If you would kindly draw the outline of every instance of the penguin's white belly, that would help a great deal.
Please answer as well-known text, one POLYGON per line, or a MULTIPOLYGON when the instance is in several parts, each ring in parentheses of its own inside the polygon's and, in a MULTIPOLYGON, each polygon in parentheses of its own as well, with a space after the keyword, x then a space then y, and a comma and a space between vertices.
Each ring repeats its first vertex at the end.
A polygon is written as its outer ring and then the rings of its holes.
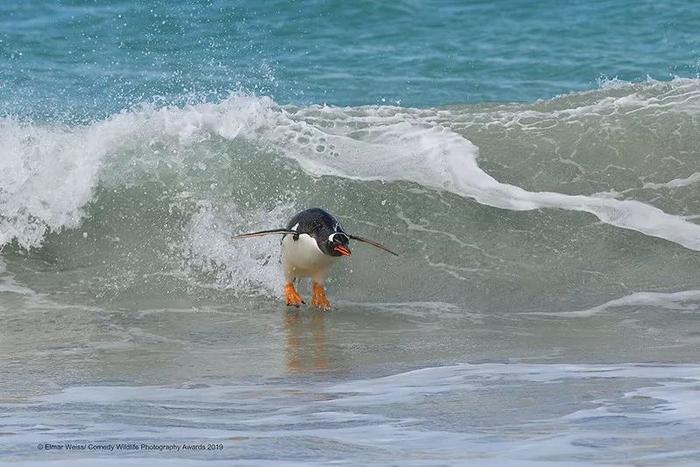
POLYGON ((314 239, 307 234, 300 234, 298 240, 294 240, 292 235, 285 236, 282 242, 282 263, 284 271, 288 278, 310 276, 321 273, 327 269, 332 263, 335 258, 324 254, 320 249, 314 239))

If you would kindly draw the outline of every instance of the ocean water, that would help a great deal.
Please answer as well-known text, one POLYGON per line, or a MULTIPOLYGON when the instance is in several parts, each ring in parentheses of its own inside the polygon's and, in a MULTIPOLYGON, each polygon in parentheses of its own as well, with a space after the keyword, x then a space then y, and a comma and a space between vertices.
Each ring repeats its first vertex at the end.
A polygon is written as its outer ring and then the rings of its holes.
POLYGON ((700 465, 700 77, 700 9, 691 1, 509 2, 162 2, 0 2, 0 465, 111 465, 700 465), (234 233, 283 226, 295 212, 315 205, 335 213, 348 231, 378 240, 400 253, 398 259, 360 243, 335 267, 328 285, 332 311, 284 307, 278 237, 232 241, 234 233))

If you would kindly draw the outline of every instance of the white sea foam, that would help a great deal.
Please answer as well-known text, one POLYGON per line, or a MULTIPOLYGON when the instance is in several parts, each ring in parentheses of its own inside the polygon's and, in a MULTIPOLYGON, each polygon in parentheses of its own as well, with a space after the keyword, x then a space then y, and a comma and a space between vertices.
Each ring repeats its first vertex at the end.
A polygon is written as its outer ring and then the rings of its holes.
POLYGON ((322 155, 303 145, 295 151, 284 150, 285 155, 296 159, 307 172, 317 175, 332 175, 367 180, 408 180, 436 189, 450 191, 475 200, 483 204, 510 210, 529 210, 543 208, 557 208, 591 213, 606 223, 672 241, 693 250, 700 250, 700 226, 688 221, 685 217, 668 214, 653 206, 634 200, 621 200, 580 195, 569 195, 553 192, 530 192, 516 186, 499 182, 481 169, 477 163, 478 149, 468 140, 442 126, 424 126, 406 122, 384 126, 375 126, 364 131, 354 131, 351 136, 337 136, 314 129, 317 138, 332 143, 342 157, 322 155))
POLYGON ((597 306, 583 310, 552 312, 529 312, 523 314, 569 317, 589 317, 613 309, 623 307, 652 307, 657 310, 662 309, 682 311, 696 311, 700 310, 700 290, 689 290, 669 293, 655 292, 638 292, 619 298, 609 301, 597 306))
POLYGON ((282 277, 278 254, 269 254, 277 251, 280 238, 276 236, 264 237, 255 242, 231 240, 232 234, 241 232, 230 232, 228 225, 254 225, 249 230, 277 227, 280 223, 280 219, 286 219, 293 215, 292 205, 281 204, 269 212, 261 210, 246 213, 245 218, 233 209, 228 210, 225 217, 216 213, 211 206, 203 205, 197 213, 193 215, 189 225, 187 244, 191 247, 187 267, 194 273, 190 276, 196 277, 204 273, 211 278, 198 285, 228 290, 234 293, 270 294, 278 295, 282 289, 282 277))
MULTIPOLYGON (((92 440, 120 442, 126 438, 138 442, 224 442, 225 450, 217 454, 223 459, 248 458, 255 465, 267 465, 268 460, 296 462, 312 456, 324 465, 340 461, 380 466, 397 461, 418 465, 526 465, 536 463, 572 465, 637 463, 660 456, 682 463, 699 452, 692 444, 700 428, 696 393, 700 387, 700 366, 691 364, 559 364, 483 363, 431 367, 380 377, 349 379, 343 382, 301 381, 242 382, 226 386, 77 387, 39 398, 28 404, 4 404, 6 429, 13 434, 3 437, 29 466, 40 455, 34 447, 39 432, 45 442, 92 440), (33 420, 38 409, 43 414, 41 427, 33 420)), ((187 454, 162 452, 158 459, 187 459, 187 454)), ((132 458, 134 465, 146 465, 143 458, 132 458)), ((79 460, 84 456, 72 455, 69 460, 79 460)))
MULTIPOLYGON (((181 109, 168 107, 157 109, 151 107, 120 113, 105 120, 88 125, 72 125, 24 123, 11 118, 0 118, 0 140, 3 144, 3 154, 0 158, 0 246, 14 240, 26 248, 40 245, 47 231, 78 227, 82 219, 84 206, 91 201, 100 178, 107 175, 101 172, 107 160, 129 147, 141 144, 144 148, 158 140, 173 139, 181 145, 190 145, 208 137, 210 131, 228 138, 236 138, 241 129, 259 128, 267 117, 274 126, 274 118, 270 118, 271 109, 276 107, 269 99, 239 96, 217 105, 207 104, 181 109)), ((125 182, 122 174, 108 174, 110 178, 125 182)))
POLYGON ((111 142, 103 140, 84 128, 72 129, 57 126, 52 128, 20 123, 11 119, 0 119, 0 139, 3 145, 3 154, 0 158, 0 246, 15 238, 24 247, 38 245, 48 229, 58 229, 62 227, 77 227, 82 215, 81 208, 91 199, 100 165, 100 160, 109 149, 111 142))
MULTIPOLYGON (((504 209, 525 210, 544 208, 556 208, 588 212, 609 224, 669 240, 694 250, 700 250, 700 226, 688 221, 685 217, 668 214, 653 206, 633 200, 621 200, 580 195, 569 195, 553 192, 530 192, 516 186, 501 183, 483 171, 477 164, 478 148, 461 136, 442 126, 413 120, 383 124, 379 108, 377 116, 369 120, 374 124, 363 130, 357 130, 351 120, 340 125, 330 119, 318 128, 300 118, 266 100, 249 101, 253 98, 246 97, 245 112, 255 112, 238 125, 220 123, 212 113, 220 112, 222 108, 214 106, 192 108, 201 116, 188 119, 187 134, 191 135, 196 124, 209 126, 210 130, 226 138, 237 137, 257 138, 276 147, 282 155, 295 159, 307 172, 318 176, 331 175, 364 180, 412 181, 433 188, 450 191, 476 200, 481 203, 504 209)), ((316 119, 327 110, 330 117, 336 118, 344 109, 317 108, 316 119)))
POLYGON ((649 182, 644 184, 643 188, 655 189, 664 188, 678 188, 688 186, 700 182, 700 172, 695 172, 688 177, 675 179, 664 183, 653 183, 649 182))

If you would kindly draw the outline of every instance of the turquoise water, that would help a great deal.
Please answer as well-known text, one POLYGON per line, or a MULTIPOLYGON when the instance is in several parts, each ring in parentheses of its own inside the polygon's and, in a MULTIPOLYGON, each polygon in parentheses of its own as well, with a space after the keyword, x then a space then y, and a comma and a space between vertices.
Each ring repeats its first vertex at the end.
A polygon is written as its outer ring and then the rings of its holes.
POLYGON ((637 81, 697 76, 700 65, 699 10, 691 1, 505 2, 352 2, 330 1, 288 2, 126 2, 28 2, 3 2, 0 6, 0 71, 2 75, 0 111, 69 119, 102 117, 142 102, 176 103, 193 99, 215 100, 240 89, 271 96, 277 103, 350 105, 397 104, 414 107, 487 102, 527 102, 570 92, 597 88, 601 78, 637 81))
MULTIPOLYGON (((445 465, 698 465, 700 365, 700 77, 700 9, 692 2, 246 2, 72 2, 0 2, 0 463, 12 465, 445 465), (397 258, 353 241, 351 257, 338 261, 327 284, 333 310, 289 309, 283 303, 278 238, 230 239, 236 233, 284 226, 295 212, 317 205, 335 214, 350 233, 378 240, 401 254, 397 258), (184 450, 182 446, 211 445, 209 450, 184 450)), ((298 287, 308 303, 310 284, 298 287)))

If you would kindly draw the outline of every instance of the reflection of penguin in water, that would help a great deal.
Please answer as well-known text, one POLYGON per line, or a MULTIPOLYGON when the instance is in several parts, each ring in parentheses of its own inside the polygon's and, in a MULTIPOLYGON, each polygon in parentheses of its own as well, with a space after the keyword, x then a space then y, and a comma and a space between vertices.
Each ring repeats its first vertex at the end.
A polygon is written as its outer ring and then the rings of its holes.
POLYGON ((233 238, 243 238, 273 234, 283 234, 282 245, 282 264, 285 276, 285 292, 287 305, 299 306, 304 303, 294 286, 295 279, 301 277, 311 277, 313 285, 312 290, 312 305, 323 310, 329 310, 330 304, 325 293, 324 282, 331 264, 339 257, 352 255, 347 245, 351 239, 367 243, 384 250, 394 255, 398 255, 377 242, 345 233, 337 220, 329 213, 319 208, 311 208, 296 214, 290 221, 286 229, 274 229, 237 235, 233 238))

